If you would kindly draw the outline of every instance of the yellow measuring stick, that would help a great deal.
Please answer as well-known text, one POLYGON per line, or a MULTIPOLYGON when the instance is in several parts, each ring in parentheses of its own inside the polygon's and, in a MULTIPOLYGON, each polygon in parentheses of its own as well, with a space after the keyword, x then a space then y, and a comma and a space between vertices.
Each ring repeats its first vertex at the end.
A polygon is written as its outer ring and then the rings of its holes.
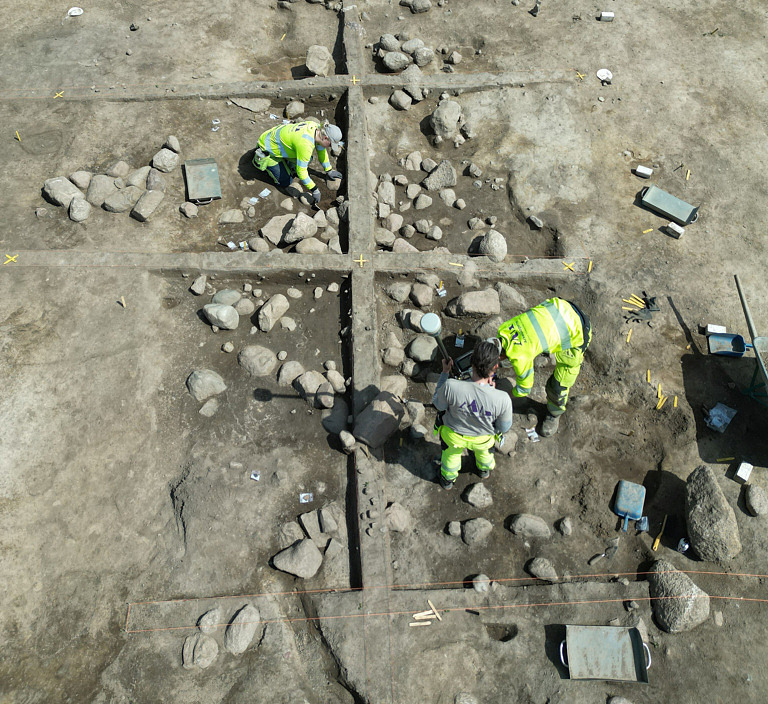
POLYGON ((645 301, 639 297, 633 294, 630 297, 631 300, 643 306, 644 307, 645 305, 645 301))
POLYGON ((661 384, 659 383, 658 382, 657 393, 657 398, 660 399, 662 398, 661 388, 661 384))
POLYGON ((678 404, 678 399, 677 395, 675 395, 673 401, 673 407, 676 408, 677 408, 678 404))
POLYGON ((629 344, 632 334, 633 330, 634 329, 630 328, 628 333, 626 337, 626 343, 629 344))
POLYGON ((639 304, 633 300, 629 299, 622 299, 623 302, 636 306, 638 308, 644 308, 644 305, 639 304))
POLYGON ((650 369, 648 369, 646 375, 646 380, 650 385, 651 379, 651 373, 650 369))
POLYGON ((659 400, 656 406, 656 410, 660 410, 662 408, 666 401, 668 397, 666 396, 662 396, 659 400))
POLYGON ((593 265, 593 261, 591 260, 590 259, 588 266, 588 272, 589 274, 592 270, 593 265))
POLYGON ((688 169, 686 175, 686 181, 688 181, 690 177, 691 173, 690 169, 688 169))
POLYGON ((642 233, 643 234, 647 234, 653 231, 654 228, 648 228, 650 229, 643 230, 642 233))

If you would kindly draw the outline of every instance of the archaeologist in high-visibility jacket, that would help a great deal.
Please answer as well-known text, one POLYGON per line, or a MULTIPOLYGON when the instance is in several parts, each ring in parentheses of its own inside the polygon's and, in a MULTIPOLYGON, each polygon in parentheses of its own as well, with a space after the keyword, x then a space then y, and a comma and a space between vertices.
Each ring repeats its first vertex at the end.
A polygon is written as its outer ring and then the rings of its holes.
POLYGON ((279 125, 261 134, 253 159, 254 166, 261 171, 266 171, 277 185, 284 188, 290 185, 294 171, 316 204, 321 198, 320 190, 308 174, 308 167, 315 151, 327 178, 331 180, 342 179, 342 174, 331 167, 327 150, 330 146, 335 149, 343 147, 342 133, 338 126, 330 124, 323 125, 311 120, 279 125))
POLYGON ((502 324, 498 331, 499 353, 509 359, 516 376, 513 396, 519 398, 528 396, 532 389, 534 380, 534 359, 540 354, 555 354, 556 366, 546 385, 547 414, 542 425, 541 434, 546 437, 554 435, 558 428, 560 416, 565 412, 570 390, 577 378, 592 334, 590 320, 576 305, 562 298, 552 298, 502 324))
POLYGON ((499 353, 495 344, 484 340, 476 345, 471 357, 472 380, 465 381, 448 378, 453 362, 444 360, 442 372, 431 402, 439 412, 434 431, 439 434, 443 450, 441 460, 440 485, 445 489, 452 489, 461 467, 461 460, 464 448, 474 452, 477 470, 481 479, 485 479, 495 467, 495 458, 491 451, 496 440, 511 427, 513 416, 512 402, 508 394, 495 388, 494 374, 499 365, 499 353))

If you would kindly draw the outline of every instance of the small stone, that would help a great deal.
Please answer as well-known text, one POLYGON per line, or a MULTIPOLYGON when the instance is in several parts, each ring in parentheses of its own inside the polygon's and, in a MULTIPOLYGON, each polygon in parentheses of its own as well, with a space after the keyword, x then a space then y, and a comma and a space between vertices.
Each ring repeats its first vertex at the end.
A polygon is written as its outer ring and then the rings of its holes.
POLYGON ((462 59, 462 55, 457 51, 453 51, 447 58, 446 60, 449 64, 456 65, 460 63, 462 59))
MULTIPOLYGON (((87 190, 93 175, 91 172, 81 170, 70 174, 69 179, 77 188, 84 191, 87 190)), ((130 184, 134 186, 139 184, 130 184)))
POLYGON ((629 612, 637 610, 639 608, 639 604, 635 601, 631 600, 629 601, 624 602, 624 606, 627 611, 629 612))
POLYGON ((397 213, 391 213, 386 219, 385 225, 387 230, 391 231, 393 233, 399 230, 403 223, 403 216, 397 213))
POLYGON ((411 62, 410 56, 398 51, 393 51, 391 52, 387 52, 384 57, 382 62, 388 71, 393 72, 399 71, 407 67, 411 62))
POLYGON ((121 213, 129 211, 133 208, 144 193, 140 188, 133 186, 129 186, 120 189, 105 199, 102 207, 109 212, 121 213))
POLYGON ((763 488, 751 483, 747 485, 745 493, 745 500, 746 508, 752 516, 760 516, 768 514, 768 496, 763 488))
POLYGON ((179 141, 176 136, 170 135, 165 142, 164 147, 176 153, 180 153, 181 150, 179 141))
POLYGON ((259 310, 258 315, 258 326, 264 332, 269 332, 283 315, 289 310, 289 303, 287 298, 281 294, 276 294, 270 298, 259 310))
POLYGON ((447 529, 448 533, 453 537, 461 537, 461 523, 458 521, 452 521, 448 523, 447 529))
POLYGON ((702 590, 685 574, 678 571, 669 561, 659 560, 652 564, 648 578, 649 588, 655 620, 661 629, 669 633, 688 631, 702 623, 708 618, 710 609, 710 600, 708 595, 702 590))
POLYGON ((339 284, 335 282, 331 282, 333 283, 329 284, 326 290, 330 293, 338 293, 340 289, 339 284))
POLYGON ((130 171, 130 166, 124 161, 120 160, 120 161, 115 162, 104 172, 107 176, 115 178, 122 178, 127 176, 130 171))
POLYGON ((393 51, 400 51, 400 43, 394 35, 390 34, 383 34, 380 38, 378 43, 383 50, 388 52, 393 51))
POLYGON ((223 225, 230 224, 238 224, 244 222, 245 217, 241 209, 229 209, 220 214, 218 219, 218 223, 223 225))
MULTIPOLYGON (((68 208, 74 198, 82 198, 83 194, 73 183, 63 176, 45 180, 43 189, 45 194, 50 201, 57 205, 68 208)), ((110 184, 113 188, 110 192, 114 191, 114 185, 110 178, 110 184)), ((89 193, 92 192, 89 185, 89 193)))
POLYGON ((247 345, 242 349, 238 355, 238 362, 240 366, 252 376, 258 377, 262 377, 271 375, 276 366, 278 361, 275 354, 268 348, 258 345, 247 345))
POLYGON ((439 196, 442 201, 446 206, 450 207, 454 205, 456 201, 456 195, 454 190, 449 188, 445 188, 439 191, 439 196))
POLYGON ((382 361, 386 365, 394 367, 399 367, 403 362, 405 358, 405 353, 402 348, 394 347, 389 347, 384 350, 382 357, 382 361))
POLYGON ((724 623, 724 620, 723 615, 721 611, 716 611, 714 614, 714 621, 717 627, 722 627, 724 623))
POLYGON ((302 364, 297 361, 290 361, 284 363, 280 368, 277 377, 278 386, 291 386, 295 380, 305 373, 305 370, 302 364))
POLYGON ((296 321, 292 318, 287 316, 283 316, 280 320, 281 329, 286 330, 292 332, 296 330, 297 325, 296 321))
POLYGON ((430 123, 433 130, 434 134, 444 139, 452 139, 458 133, 462 112, 460 104, 451 100, 442 100, 430 117, 430 123))
POLYGON ((467 174, 474 179, 478 179, 482 177, 483 173, 482 169, 477 165, 471 162, 467 168, 467 174))
POLYGON ((431 197, 425 194, 421 194, 415 199, 414 206, 415 210, 422 210, 427 208, 431 206, 433 201, 431 197))
POLYGON ((472 586, 475 592, 482 594, 487 594, 490 590, 490 578, 484 574, 480 574, 472 579, 472 586))
POLYGON ((186 669, 198 668, 205 669, 211 665, 218 655, 218 643, 211 637, 201 633, 194 633, 186 638, 183 645, 182 654, 182 666, 186 669))
POLYGON ((198 206, 193 203, 189 202, 185 202, 180 206, 179 210, 185 217, 189 218, 193 218, 198 216, 198 206))
POLYGON ((426 238, 433 241, 438 241, 442 239, 443 233, 441 227, 434 225, 436 226, 431 226, 425 235, 426 238))
POLYGON ((414 304, 420 307, 427 307, 432 303, 433 297, 433 290, 431 287, 421 283, 414 283, 410 292, 410 297, 414 304))
POLYGON ((277 357, 278 361, 282 361, 281 362, 286 360, 288 355, 287 351, 282 351, 278 352, 277 357))
POLYGON ((439 352, 437 342, 434 337, 424 334, 419 334, 409 344, 407 350, 408 356, 416 362, 423 363, 433 362, 437 359, 439 352))
POLYGON ((232 342, 228 341, 222 345, 222 351, 226 353, 230 353, 234 351, 234 345, 232 342))
POLYGON ((449 160, 443 160, 435 168, 431 170, 428 176, 422 181, 422 185, 429 191, 438 191, 455 186, 457 182, 457 175, 455 170, 449 160))
POLYGON ((300 115, 304 113, 305 108, 303 102, 299 101, 290 101, 286 106, 284 110, 284 115, 287 119, 292 120, 300 115))
POLYGON ((91 204, 81 195, 80 197, 75 197, 70 201, 69 210, 69 217, 74 222, 82 222, 88 218, 92 210, 91 204))
POLYGON ((551 561, 537 556, 526 565, 526 569, 530 574, 538 579, 552 583, 557 581, 559 578, 557 573, 551 561))
POLYGON ((294 251, 299 254, 320 254, 328 251, 328 246, 323 242, 315 238, 308 238, 300 241, 294 246, 294 251))
POLYGON ((269 252, 270 250, 269 245, 267 241, 260 237, 253 237, 248 240, 248 246, 251 251, 260 252, 269 252))
POLYGON ((227 306, 233 306, 240 300, 242 295, 241 292, 233 289, 222 289, 213 295, 211 302, 215 304, 219 304, 227 306))
POLYGON ((544 225, 542 220, 536 216, 532 215, 528 217, 529 223, 536 229, 541 230, 544 225))
POLYGON ((411 525, 411 518, 409 513, 399 502, 393 502, 388 505, 385 510, 385 524, 388 529, 393 532, 404 532, 410 529, 411 525))
POLYGON ((409 243, 405 239, 397 238, 392 246, 392 251, 395 253, 409 253, 418 252, 418 249, 409 243))
POLYGON ((455 201, 454 205, 457 209, 462 210, 466 208, 466 203, 462 198, 461 200, 460 198, 455 201))
POLYGON ((173 171, 178 166, 179 160, 179 155, 175 152, 167 148, 163 148, 154 155, 151 162, 153 167, 161 172, 166 173, 173 171))
POLYGON ((462 294, 458 297, 451 300, 445 308, 445 312, 449 315, 454 317, 465 316, 478 316, 482 315, 486 316, 497 315, 500 313, 500 301, 497 291, 493 289, 487 289, 479 291, 472 291, 462 294))
POLYGON ((218 410, 220 404, 218 398, 211 398, 205 402, 198 412, 201 415, 205 417, 212 417, 218 410))
POLYGON ((572 520, 570 517, 563 517, 557 524, 557 528, 560 533, 564 536, 569 536, 573 533, 572 520))
POLYGON ((398 110, 404 111, 409 109, 413 103, 412 97, 404 91, 398 89, 393 92, 389 98, 389 102, 392 107, 398 110))
POLYGON ((422 166, 422 154, 418 151, 414 151, 409 154, 405 159, 403 165, 405 169, 412 171, 417 171, 421 170, 422 166))
POLYGON ((280 202, 280 207, 287 211, 293 211, 294 207, 294 198, 286 198, 280 202))
POLYGON ((292 244, 300 241, 304 239, 312 238, 317 233, 318 227, 314 219, 301 211, 293 219, 289 228, 283 237, 284 244, 292 244))
POLYGON ((485 255, 492 261, 498 263, 504 261, 507 254, 507 244, 506 240, 502 234, 496 230, 490 229, 482 238, 478 247, 478 251, 481 255, 485 255))
POLYGON ((413 59, 416 66, 423 67, 431 63, 435 59, 434 51, 428 47, 419 47, 413 54, 413 59))
POLYGON ((524 538, 549 538, 551 535, 551 531, 547 523, 542 519, 537 516, 530 514, 516 514, 511 520, 509 526, 509 530, 514 534, 524 538))
POLYGON ((215 632, 221 623, 222 616, 220 608, 215 608, 206 612, 199 618, 197 623, 198 627, 202 633, 207 634, 215 632))

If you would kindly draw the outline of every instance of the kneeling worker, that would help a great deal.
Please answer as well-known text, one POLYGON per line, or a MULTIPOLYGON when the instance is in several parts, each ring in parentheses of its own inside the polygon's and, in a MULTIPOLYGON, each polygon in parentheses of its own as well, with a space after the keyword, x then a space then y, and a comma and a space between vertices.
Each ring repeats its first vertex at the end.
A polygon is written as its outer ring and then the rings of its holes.
POLYGON ((254 166, 261 171, 267 171, 277 185, 284 188, 290 185, 294 171, 315 202, 319 202, 321 197, 320 190, 308 175, 308 167, 316 148, 318 157, 328 179, 333 180, 342 178, 342 174, 331 167, 327 151, 327 147, 343 148, 342 133, 337 126, 330 124, 322 126, 312 120, 291 124, 279 125, 265 132, 260 136, 253 160, 254 166))
POLYGON ((591 340, 591 324, 586 315, 574 304, 562 298, 552 298, 539 305, 507 321, 498 330, 498 340, 502 351, 510 361, 516 376, 516 385, 513 391, 513 397, 527 397, 532 388, 534 380, 534 359, 540 354, 555 353, 556 366, 546 385, 547 415, 542 425, 541 435, 549 437, 557 431, 560 417, 565 411, 569 393, 578 376, 585 352, 591 340))
POLYGON ((482 340, 475 348, 471 357, 472 381, 464 381, 447 378, 453 361, 443 361, 443 371, 438 382, 432 401, 437 410, 442 413, 441 425, 435 429, 440 435, 442 448, 440 484, 445 489, 451 489, 459 473, 463 449, 473 450, 480 478, 484 480, 495 467, 495 458, 491 451, 497 436, 504 433, 511 427, 513 415, 512 403, 508 394, 495 388, 494 374, 499 365, 499 351, 494 343, 482 340))

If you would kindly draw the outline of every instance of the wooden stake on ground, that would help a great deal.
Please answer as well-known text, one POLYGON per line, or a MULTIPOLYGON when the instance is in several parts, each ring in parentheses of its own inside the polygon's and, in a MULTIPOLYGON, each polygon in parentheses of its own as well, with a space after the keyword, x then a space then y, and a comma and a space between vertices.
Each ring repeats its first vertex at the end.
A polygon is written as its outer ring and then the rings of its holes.
POLYGON ((432 610, 434 614, 439 621, 442 621, 442 619, 432 602, 428 598, 428 604, 432 610))
POLYGON ((431 626, 431 621, 419 621, 417 622, 411 622, 409 623, 409 627, 416 627, 431 626))

